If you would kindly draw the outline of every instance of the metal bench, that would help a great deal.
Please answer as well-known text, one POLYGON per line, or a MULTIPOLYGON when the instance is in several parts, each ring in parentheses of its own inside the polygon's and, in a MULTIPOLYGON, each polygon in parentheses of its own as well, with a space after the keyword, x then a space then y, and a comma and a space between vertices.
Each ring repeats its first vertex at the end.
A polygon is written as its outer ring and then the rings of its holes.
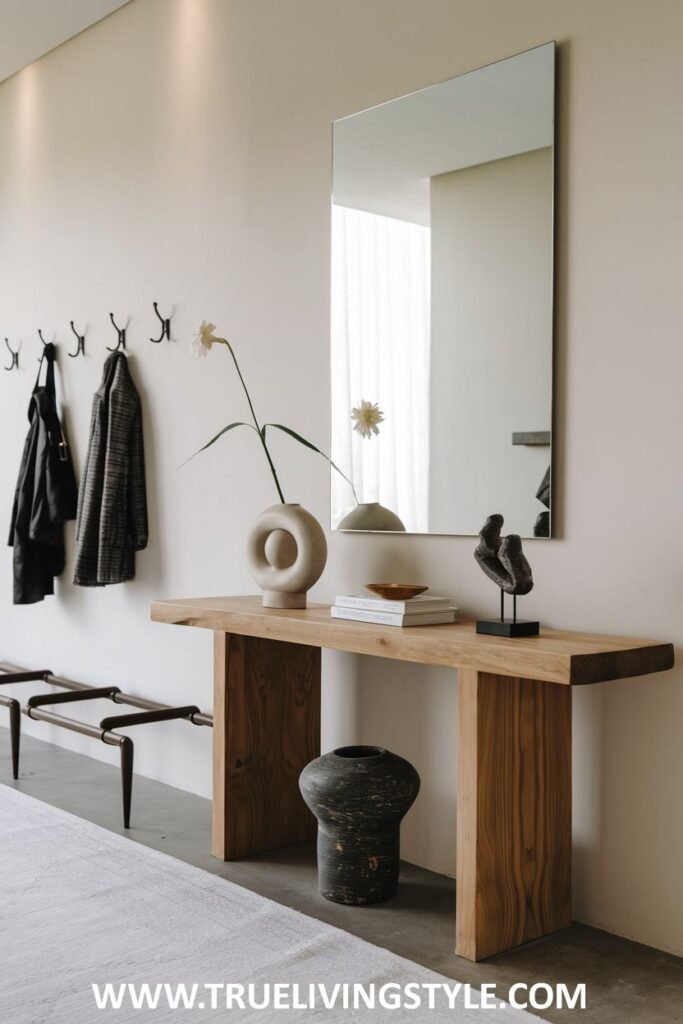
POLYGON ((199 726, 213 726, 213 716, 202 712, 195 704, 175 707, 121 692, 117 686, 93 687, 54 675, 50 669, 25 670, 0 662, 0 686, 36 681, 41 681, 68 692, 33 695, 23 707, 18 700, 0 693, 0 705, 9 709, 12 766, 14 780, 19 778, 21 727, 21 713, 34 720, 43 721, 101 741, 109 746, 118 746, 120 753, 124 829, 130 827, 134 750, 133 740, 117 730, 137 725, 182 719, 199 726), (95 699, 108 699, 115 703, 140 708, 139 712, 108 716, 102 719, 98 726, 76 720, 46 709, 53 705, 71 704, 95 699))

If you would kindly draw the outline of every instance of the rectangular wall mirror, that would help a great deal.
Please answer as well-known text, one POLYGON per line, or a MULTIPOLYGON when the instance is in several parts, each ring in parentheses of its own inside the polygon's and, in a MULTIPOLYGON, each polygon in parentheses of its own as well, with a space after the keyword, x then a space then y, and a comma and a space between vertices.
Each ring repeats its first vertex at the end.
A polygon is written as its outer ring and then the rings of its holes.
POLYGON ((553 333, 553 227, 555 44, 550 43, 340 120, 333 124, 331 389, 332 411, 331 457, 353 486, 333 470, 331 486, 332 528, 348 530, 387 530, 434 534, 476 535, 490 513, 502 513, 506 531, 526 537, 550 536, 553 333))

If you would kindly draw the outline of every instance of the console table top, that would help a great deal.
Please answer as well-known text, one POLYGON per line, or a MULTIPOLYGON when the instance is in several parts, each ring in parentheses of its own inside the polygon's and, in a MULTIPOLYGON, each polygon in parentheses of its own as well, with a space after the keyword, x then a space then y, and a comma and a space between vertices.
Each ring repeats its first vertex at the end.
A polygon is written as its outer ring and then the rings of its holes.
POLYGON ((476 634, 474 622, 462 621, 451 624, 399 628, 331 618, 329 605, 312 604, 305 610, 263 609, 260 596, 239 596, 155 601, 150 616, 155 622, 204 628, 215 631, 276 640, 430 665, 440 665, 570 685, 586 684, 648 674, 669 669, 674 665, 673 644, 623 637, 542 629, 539 637, 510 639, 476 634))

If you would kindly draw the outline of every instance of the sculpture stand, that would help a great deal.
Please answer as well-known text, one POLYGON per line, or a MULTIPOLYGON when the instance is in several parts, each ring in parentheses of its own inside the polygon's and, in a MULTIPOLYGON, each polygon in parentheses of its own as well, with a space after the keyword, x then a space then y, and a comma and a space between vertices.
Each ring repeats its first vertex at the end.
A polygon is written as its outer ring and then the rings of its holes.
POLYGON ((481 634, 513 638, 520 637, 539 636, 540 623, 536 621, 517 620, 517 596, 513 594, 513 619, 505 619, 504 608, 504 602, 505 592, 501 587, 500 620, 476 620, 476 633, 481 634))

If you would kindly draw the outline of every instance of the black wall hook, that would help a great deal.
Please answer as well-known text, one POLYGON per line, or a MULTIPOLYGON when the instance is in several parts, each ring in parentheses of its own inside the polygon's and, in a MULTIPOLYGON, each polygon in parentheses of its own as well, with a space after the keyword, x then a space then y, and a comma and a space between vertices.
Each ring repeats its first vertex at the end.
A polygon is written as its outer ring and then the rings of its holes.
POLYGON ((126 328, 119 328, 114 319, 113 313, 110 312, 110 319, 117 332, 118 338, 117 345, 114 347, 106 346, 107 350, 111 352, 115 352, 121 349, 126 350, 126 328))
POLYGON ((85 355, 85 335, 79 335, 74 326, 74 321, 70 320, 70 326, 72 331, 77 339, 78 345, 75 353, 67 353, 71 358, 75 358, 82 354, 85 355))
MULTIPOLYGON (((42 333, 42 329, 38 329, 38 335, 42 343, 44 349, 46 347, 47 343, 44 338, 42 333)), ((42 362, 43 356, 41 355, 42 356, 38 358, 39 363, 42 362)))
POLYGON ((154 310, 161 324, 161 335, 157 338, 150 338, 149 340, 154 343, 159 343, 166 339, 170 340, 170 318, 163 318, 159 312, 157 301, 154 301, 153 306, 154 310))
POLYGON ((19 367, 19 351, 13 351, 9 343, 8 338, 5 338, 5 344, 11 356, 11 363, 9 366, 5 366, 5 370, 10 371, 16 368, 17 370, 19 367))

